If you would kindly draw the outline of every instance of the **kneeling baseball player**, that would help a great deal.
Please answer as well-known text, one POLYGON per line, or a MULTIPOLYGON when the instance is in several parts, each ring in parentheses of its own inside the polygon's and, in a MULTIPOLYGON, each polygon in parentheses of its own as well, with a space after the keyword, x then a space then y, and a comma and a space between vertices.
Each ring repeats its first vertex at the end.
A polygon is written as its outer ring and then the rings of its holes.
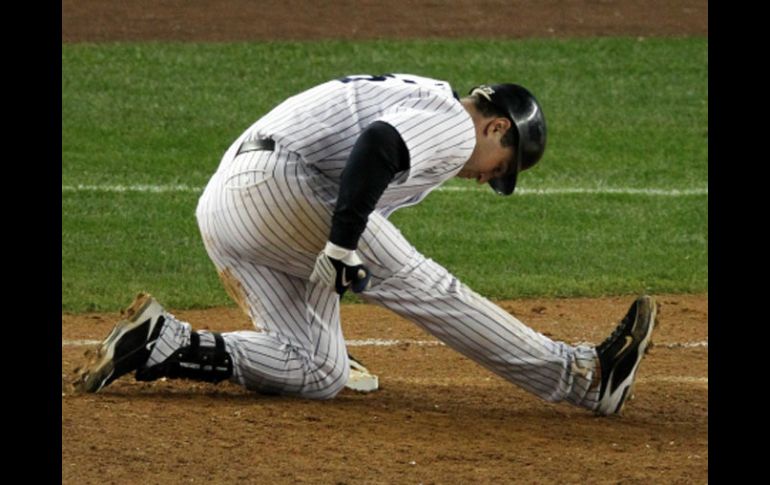
POLYGON ((141 293, 99 348, 94 359, 78 378, 77 388, 94 393, 131 371, 139 381, 178 377, 214 382, 229 380, 254 391, 316 399, 334 398, 348 383, 352 364, 340 326, 339 299, 349 288, 365 300, 389 308, 470 359, 546 401, 571 403, 602 415, 619 414, 630 397, 640 363, 649 346, 656 321, 656 302, 648 295, 637 298, 612 334, 598 346, 573 346, 547 338, 463 284, 448 271, 416 250, 387 218, 397 209, 416 204, 451 177, 474 179, 506 197, 514 193, 519 173, 537 164, 546 148, 546 123, 540 104, 528 90, 516 84, 480 85, 460 98, 445 81, 404 74, 378 75, 358 75, 332 80, 290 97, 253 124, 229 147, 199 200, 196 214, 204 245, 228 292, 254 322, 255 330, 219 333, 193 329, 165 310, 153 297, 141 293))

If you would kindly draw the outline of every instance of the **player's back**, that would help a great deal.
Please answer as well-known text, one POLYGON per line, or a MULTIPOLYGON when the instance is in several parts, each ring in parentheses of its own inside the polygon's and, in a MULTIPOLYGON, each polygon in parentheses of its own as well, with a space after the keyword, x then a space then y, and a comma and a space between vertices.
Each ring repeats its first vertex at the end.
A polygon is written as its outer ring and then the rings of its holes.
POLYGON ((299 154, 307 164, 311 164, 334 178, 339 175, 357 138, 366 127, 386 113, 412 109, 441 109, 442 105, 457 102, 449 84, 443 81, 405 74, 391 74, 382 76, 359 75, 342 78, 324 83, 289 98, 273 109, 249 129, 249 137, 271 138, 282 148, 299 154))

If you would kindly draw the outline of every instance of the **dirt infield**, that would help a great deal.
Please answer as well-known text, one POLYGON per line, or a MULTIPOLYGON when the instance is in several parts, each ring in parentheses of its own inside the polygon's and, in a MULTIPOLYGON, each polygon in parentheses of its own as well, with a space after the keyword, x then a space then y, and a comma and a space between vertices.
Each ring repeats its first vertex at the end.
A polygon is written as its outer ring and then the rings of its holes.
MULTIPOLYGON (((130 377, 121 378, 98 395, 75 395, 62 387, 63 483, 471 483, 703 483, 707 481, 708 440, 707 295, 657 295, 661 305, 660 326, 655 336, 656 345, 642 365, 635 398, 622 418, 601 418, 564 404, 547 404, 506 382, 437 342, 412 324, 383 309, 366 305, 345 305, 342 311, 346 339, 359 342, 349 350, 380 376, 381 390, 367 395, 345 389, 334 401, 318 402, 256 395, 226 382, 216 385, 179 381, 137 383, 130 377), (366 339, 394 339, 386 345, 367 344, 366 339)), ((625 313, 631 297, 596 299, 550 300, 519 300, 500 304, 537 330, 557 340, 599 342, 613 329, 614 321, 625 313)), ((71 381, 89 341, 104 338, 120 314, 63 315, 63 382, 71 381)), ((174 312, 197 327, 220 331, 250 328, 248 320, 236 309, 174 312)))
MULTIPOLYGON (((381 390, 367 395, 346 390, 333 401, 319 402, 257 395, 225 382, 217 386, 177 380, 138 384, 126 376, 98 395, 74 395, 67 386, 90 343, 106 336, 119 313, 62 316, 62 483, 326 483, 705 483, 708 479, 708 295, 655 295, 662 306, 655 347, 641 367, 635 398, 622 418, 601 418, 567 405, 544 403, 443 346, 413 325, 389 312, 369 305, 345 305, 341 311, 346 339, 360 342, 349 350, 380 377, 381 390), (366 339, 391 339, 386 346, 366 339)), ((424 2, 353 0, 331 2, 216 0, 136 0, 130 1, 62 0, 62 41, 71 42, 154 40, 232 41, 258 39, 473 37, 541 37, 609 35, 708 35, 708 1, 622 0, 452 0, 424 2)), ((521 320, 556 340, 600 342, 625 312, 633 297, 597 299, 521 300, 498 303, 521 320)), ((172 312, 195 327, 221 331, 251 328, 250 324, 235 308, 172 312)))
POLYGON ((546 37, 578 37, 602 35, 657 36, 708 35, 708 1, 704 0, 443 0, 413 2, 408 0, 347 0, 325 1, 291 0, 197 0, 131 0, 120 2, 106 2, 102 0, 62 0, 62 35, 65 42, 92 42, 149 40, 215 41, 340 38, 350 39, 464 37, 499 38, 546 37))

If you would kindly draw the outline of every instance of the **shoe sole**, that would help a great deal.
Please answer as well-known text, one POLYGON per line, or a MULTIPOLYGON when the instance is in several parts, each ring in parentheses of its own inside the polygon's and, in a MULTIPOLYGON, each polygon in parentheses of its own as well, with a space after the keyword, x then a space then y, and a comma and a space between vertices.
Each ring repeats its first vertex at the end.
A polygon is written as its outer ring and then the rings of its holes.
POLYGON ((639 354, 636 361, 631 383, 624 392, 629 398, 622 397, 620 406, 614 414, 622 415, 623 412, 628 402, 634 399, 634 394, 637 377, 641 361, 654 345, 652 338, 654 330, 658 328, 659 323, 658 318, 658 305, 654 298, 649 297, 650 301, 651 311, 650 319, 652 323, 649 328, 647 334, 639 345, 639 354))
POLYGON ((91 360, 84 370, 80 371, 77 379, 74 384, 76 391, 94 393, 103 388, 112 375, 115 369, 114 352, 116 347, 115 343, 127 333, 140 326, 143 322, 139 317, 153 302, 152 296, 142 292, 136 298, 130 307, 124 312, 125 318, 117 323, 113 328, 111 332, 96 351, 95 355, 91 355, 91 360))

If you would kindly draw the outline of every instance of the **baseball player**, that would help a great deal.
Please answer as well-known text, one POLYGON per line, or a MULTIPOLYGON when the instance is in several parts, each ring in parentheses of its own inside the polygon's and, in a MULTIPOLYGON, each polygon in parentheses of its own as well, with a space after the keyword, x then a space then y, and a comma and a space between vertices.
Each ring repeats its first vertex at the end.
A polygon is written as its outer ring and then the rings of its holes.
POLYGON ((642 358, 648 349, 656 319, 656 302, 649 296, 638 297, 613 333, 599 346, 574 346, 548 339, 466 286, 439 264, 424 256, 387 219, 395 210, 419 203, 434 189, 452 177, 474 179, 504 196, 513 194, 519 173, 538 163, 546 147, 546 123, 540 104, 528 90, 516 84, 479 85, 461 99, 446 81, 405 74, 347 76, 326 82, 289 98, 254 123, 229 147, 199 201, 196 214, 206 249, 231 297, 250 316, 256 330, 221 333, 198 330, 173 316, 148 294, 140 294, 100 347, 95 358, 78 379, 80 390, 95 392, 132 370, 138 380, 181 377, 216 382, 227 379, 254 391, 319 399, 331 399, 345 387, 351 366, 340 323, 339 297, 349 290, 408 319, 456 351, 546 401, 571 403, 603 415, 620 413, 628 399, 642 358))

